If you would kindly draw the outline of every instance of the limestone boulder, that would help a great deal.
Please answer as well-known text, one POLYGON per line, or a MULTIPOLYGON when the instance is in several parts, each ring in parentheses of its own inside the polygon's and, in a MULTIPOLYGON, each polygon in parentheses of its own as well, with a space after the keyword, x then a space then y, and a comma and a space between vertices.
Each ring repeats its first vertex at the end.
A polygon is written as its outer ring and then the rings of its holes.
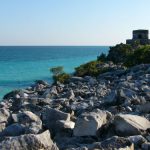
POLYGON ((96 109, 93 111, 88 113, 88 112, 81 114, 77 119, 73 133, 74 133, 74 136, 96 136, 97 131, 101 126, 107 122, 107 113, 104 111, 98 110, 100 109, 96 109))
POLYGON ((59 130, 68 129, 73 129, 75 125, 76 124, 72 121, 70 121, 58 120, 56 123, 57 128, 59 128, 59 130))
POLYGON ((32 134, 28 134, 14 137, 11 137, 7 138, 0 143, 0 149, 3 150, 58 150, 57 146, 55 145, 51 139, 50 134, 50 132, 48 131, 46 131, 42 133, 37 135, 32 134))
POLYGON ((116 103, 117 99, 117 91, 116 90, 112 90, 111 92, 106 95, 104 99, 105 99, 105 103, 114 104, 116 103))
POLYGON ((8 118, 9 118, 10 114, 8 110, 4 108, 1 108, 0 111, 0 123, 3 122, 7 122, 8 118))
POLYGON ((0 132, 1 132, 5 129, 6 125, 6 123, 0 123, 0 132))
MULTIPOLYGON (((88 137, 82 137, 66 136, 59 136, 61 135, 58 136, 54 138, 56 142, 58 147, 60 148, 58 149, 67 150, 76 150, 74 149, 78 150, 82 150, 81 146, 79 149, 79 145, 85 145, 85 143, 89 145, 90 145, 96 141, 91 137, 90 136, 88 137)), ((95 150, 93 149, 88 149, 91 150, 95 150)), ((85 148, 84 150, 86 150, 85 148)))
POLYGON ((51 88, 47 89, 46 90, 42 96, 42 98, 52 98, 58 95, 56 86, 52 86, 51 88))
POLYGON ((4 130, 7 123, 8 123, 8 119, 10 116, 10 114, 8 110, 4 108, 1 108, 0 111, 0 132, 4 130))
POLYGON ((25 133, 25 128, 21 125, 17 123, 13 123, 15 124, 12 124, 5 128, 0 134, 1 137, 6 136, 17 136, 21 135, 25 133))
POLYGON ((69 113, 65 113, 59 110, 50 108, 51 107, 48 107, 44 109, 42 113, 42 119, 43 123, 45 126, 45 127, 49 129, 53 132, 55 132, 57 130, 56 127, 56 122, 60 120, 69 121, 70 121, 70 115, 69 113))
POLYGON ((40 118, 36 115, 33 113, 29 111, 25 111, 17 114, 12 114, 12 118, 14 123, 18 123, 22 125, 22 127, 26 128, 25 129, 25 133, 28 134, 28 133, 37 134, 42 128, 42 122, 40 118))
POLYGON ((150 111, 150 102, 147 103, 142 105, 137 106, 137 111, 140 112, 145 113, 149 113, 150 111))
POLYGON ((133 144, 127 139, 122 137, 114 136, 112 137, 107 139, 101 142, 94 143, 88 146, 90 147, 87 148, 91 149, 95 149, 108 150, 134 150, 134 144, 133 144))
POLYGON ((69 90, 66 96, 69 100, 71 100, 75 98, 75 94, 74 94, 73 90, 69 90))
POLYGON ((137 135, 141 134, 141 131, 144 131, 150 128, 150 121, 149 121, 145 118, 140 116, 127 114, 118 114, 120 115, 116 115, 114 119, 114 123, 113 121, 115 128, 116 134, 122 136, 126 136, 137 135))

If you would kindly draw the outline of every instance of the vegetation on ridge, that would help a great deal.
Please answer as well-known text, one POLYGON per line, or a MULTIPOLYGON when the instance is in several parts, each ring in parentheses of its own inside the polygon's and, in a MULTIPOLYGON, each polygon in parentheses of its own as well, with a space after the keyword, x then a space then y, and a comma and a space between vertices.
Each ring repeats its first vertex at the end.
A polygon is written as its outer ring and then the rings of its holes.
MULTIPOLYGON (((117 44, 116 46, 110 47, 110 49, 108 55, 107 55, 103 53, 99 56, 98 55, 97 60, 91 61, 87 63, 81 65, 75 68, 75 73, 73 73, 77 76, 83 77, 86 76, 93 76, 97 77, 99 74, 104 73, 110 71, 110 67, 101 67, 104 63, 110 61, 114 63, 115 64, 122 64, 123 66, 130 67, 144 63, 142 64, 150 63, 150 45, 140 45, 137 43, 136 43, 133 45, 124 44, 120 43, 122 44, 117 44)), ((57 67, 51 68, 50 70, 53 74, 54 83, 55 82, 59 81, 59 82, 63 83, 67 82, 70 77, 71 76, 63 71, 63 67, 59 66, 57 67)))
POLYGON ((75 75, 83 77, 84 76, 95 76, 95 77, 102 73, 109 71, 108 70, 108 68, 104 68, 98 67, 103 63, 100 61, 95 60, 97 61, 93 61, 80 65, 80 66, 75 68, 75 75))
POLYGON ((111 47, 110 48, 109 52, 105 59, 105 61, 102 60, 104 60, 102 56, 102 53, 98 58, 98 60, 101 61, 105 62, 106 61, 111 61, 116 64, 121 63, 125 66, 128 67, 134 66, 134 65, 150 63, 150 45, 139 45, 136 43, 133 45, 132 46, 127 44, 122 44, 122 43, 115 46, 111 47))
POLYGON ((50 71, 53 75, 54 84, 55 83, 57 82, 64 83, 68 81, 70 77, 70 75, 64 72, 64 68, 61 66, 56 67, 50 68, 50 71))
POLYGON ((124 65, 129 67, 134 66, 140 64, 146 64, 150 63, 150 45, 145 45, 147 46, 141 46, 128 56, 124 64, 124 65))
POLYGON ((126 60, 131 53, 133 53, 133 47, 132 49, 131 45, 124 44, 120 43, 122 44, 117 44, 116 46, 110 47, 109 53, 108 54, 106 58, 106 60, 108 60, 114 62, 115 64, 119 63, 123 63, 127 61, 126 60))

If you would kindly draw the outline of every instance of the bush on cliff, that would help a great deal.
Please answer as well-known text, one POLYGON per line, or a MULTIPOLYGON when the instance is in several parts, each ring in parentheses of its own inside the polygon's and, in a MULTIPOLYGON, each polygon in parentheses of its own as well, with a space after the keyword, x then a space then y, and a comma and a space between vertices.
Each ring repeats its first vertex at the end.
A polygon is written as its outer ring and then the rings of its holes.
POLYGON ((69 74, 65 73, 63 67, 61 66, 56 67, 50 68, 50 70, 53 75, 53 77, 54 83, 58 82, 63 83, 65 83, 69 80, 70 76, 69 74))
POLYGON ((63 66, 59 66, 51 68, 50 69, 51 73, 55 76, 56 76, 63 73, 64 71, 62 70, 64 70, 63 66))
MULTIPOLYGON (((97 77, 99 74, 104 73, 108 71, 111 71, 109 67, 101 67, 100 68, 101 64, 106 63, 109 61, 111 61, 115 63, 116 64, 121 63, 127 67, 129 67, 140 64, 145 63, 150 63, 150 45, 140 46, 142 45, 135 45, 135 47, 131 46, 132 45, 122 44, 122 43, 112 47, 111 46, 107 57, 103 52, 99 57, 98 55, 97 60, 88 62, 88 63, 83 64, 78 67, 75 68, 75 73, 73 73, 77 76, 83 77, 86 76, 93 76, 97 77)), ((53 76, 54 82, 60 81, 58 82, 64 83, 68 81, 70 77, 70 75, 64 72, 62 66, 58 66, 58 67, 51 68, 50 70, 53 74, 53 76)))
POLYGON ((110 48, 107 58, 108 61, 113 61, 115 64, 120 63, 124 64, 125 66, 130 67, 136 65, 148 63, 150 63, 150 45, 142 45, 144 46, 137 44, 139 43, 136 43, 133 45, 132 46, 127 44, 121 44, 123 43, 119 44, 113 47, 110 47, 110 48))
POLYGON ((100 61, 104 62, 107 61, 107 55, 103 53, 101 53, 101 55, 97 57, 97 60, 100 61))
POLYGON ((100 61, 92 61, 81 65, 80 66, 75 68, 75 75, 83 77, 86 76, 95 76, 95 77, 102 73, 106 72, 109 70, 106 68, 102 68, 98 67, 98 66, 103 63, 100 61))
POLYGON ((98 72, 97 66, 99 63, 99 61, 92 61, 90 62, 89 62, 85 64, 80 65, 80 66, 75 68, 75 75, 83 77, 82 76, 90 75, 88 76, 94 76, 98 75, 99 71, 98 72))
POLYGON ((70 77, 70 75, 66 73, 63 73, 56 76, 53 76, 54 81, 56 84, 57 81, 61 83, 65 83, 68 82, 68 81, 70 77))
POLYGON ((132 54, 134 50, 133 50, 132 46, 126 44, 122 44, 122 43, 120 44, 115 45, 117 46, 110 47, 109 54, 108 52, 107 60, 110 61, 114 62, 115 64, 119 63, 123 63, 127 61, 126 60, 130 54, 132 54))
POLYGON ((150 45, 144 45, 146 46, 141 46, 138 48, 132 53, 128 56, 124 64, 125 66, 129 67, 140 64, 145 64, 150 63, 150 45))

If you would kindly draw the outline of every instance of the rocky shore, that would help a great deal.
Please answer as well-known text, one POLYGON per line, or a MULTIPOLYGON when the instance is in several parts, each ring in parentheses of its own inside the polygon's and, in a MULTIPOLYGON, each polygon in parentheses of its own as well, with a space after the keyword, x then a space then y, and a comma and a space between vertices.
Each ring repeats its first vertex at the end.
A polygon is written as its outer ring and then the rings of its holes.
POLYGON ((115 150, 113 149, 122 150, 150 150, 150 64, 143 64, 127 69, 119 65, 115 65, 112 63, 106 63, 98 67, 109 67, 110 71, 99 75, 98 78, 88 76, 84 77, 78 77, 72 76, 67 84, 62 84, 59 83, 51 85, 43 81, 38 81, 30 87, 21 90, 13 91, 4 96, 4 100, 0 102, 0 150, 58 150, 56 149, 65 150, 92 150, 96 149, 105 150, 115 150))

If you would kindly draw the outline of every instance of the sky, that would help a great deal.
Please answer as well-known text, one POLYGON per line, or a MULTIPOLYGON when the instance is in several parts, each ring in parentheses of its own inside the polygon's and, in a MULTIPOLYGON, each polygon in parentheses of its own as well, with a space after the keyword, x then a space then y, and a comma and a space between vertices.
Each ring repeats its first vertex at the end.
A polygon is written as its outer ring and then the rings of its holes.
POLYGON ((94 46, 103 45, 114 45, 121 42, 125 43, 125 39, 132 38, 132 30, 139 29, 150 29, 150 0, 0 0, 0 45, 4 45, 8 46, 15 45, 51 45, 55 46, 68 45, 88 45, 94 46))

